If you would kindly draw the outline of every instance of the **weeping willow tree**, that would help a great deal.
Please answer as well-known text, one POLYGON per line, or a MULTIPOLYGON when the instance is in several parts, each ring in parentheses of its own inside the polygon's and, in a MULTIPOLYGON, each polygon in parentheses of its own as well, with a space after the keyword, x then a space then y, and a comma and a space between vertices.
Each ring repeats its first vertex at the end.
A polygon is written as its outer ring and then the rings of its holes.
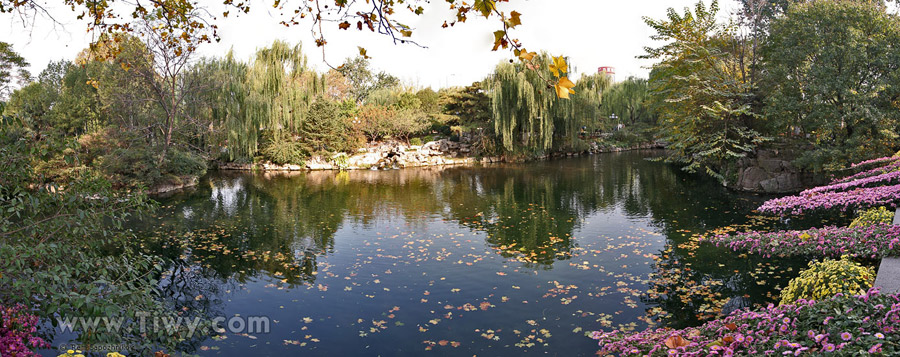
POLYGON ((246 82, 248 67, 245 63, 235 60, 233 52, 229 51, 225 58, 206 61, 196 67, 205 67, 205 71, 201 68, 200 70, 206 73, 211 73, 210 78, 214 81, 210 86, 210 100, 204 102, 209 104, 210 126, 220 126, 226 132, 222 135, 226 139, 226 143, 236 143, 236 145, 228 145, 230 160, 245 160, 252 157, 256 146, 255 135, 252 143, 246 143, 248 132, 255 132, 246 119, 246 107, 248 92, 246 82))
POLYGON ((281 41, 276 41, 269 47, 258 50, 249 64, 245 64, 235 61, 231 55, 220 63, 220 70, 227 78, 219 88, 219 96, 223 102, 217 115, 227 132, 229 152, 232 160, 249 160, 259 150, 261 130, 271 131, 272 144, 278 145, 285 141, 290 141, 299 131, 308 116, 310 105, 318 95, 325 92, 324 77, 307 67, 307 60, 299 44, 293 46, 281 41))
POLYGON ((523 64, 500 63, 496 68, 494 73, 486 81, 492 102, 492 118, 495 130, 505 150, 510 151, 530 150, 545 151, 553 148, 554 136, 574 140, 581 128, 597 118, 601 94, 610 84, 608 78, 601 76, 587 76, 578 82, 575 94, 569 99, 559 99, 554 90, 548 87, 547 78, 553 78, 547 66, 550 61, 549 55, 543 54, 535 60, 535 69, 526 68, 523 64))

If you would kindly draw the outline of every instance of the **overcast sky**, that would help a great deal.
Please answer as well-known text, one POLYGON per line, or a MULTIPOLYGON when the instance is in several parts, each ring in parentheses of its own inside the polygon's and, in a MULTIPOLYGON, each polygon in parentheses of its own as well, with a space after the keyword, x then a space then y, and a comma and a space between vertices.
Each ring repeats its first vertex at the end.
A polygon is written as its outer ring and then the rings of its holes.
MULTIPOLYGON (((599 66, 615 66, 619 80, 632 76, 647 77, 650 62, 635 58, 643 53, 643 47, 654 44, 649 39, 651 32, 642 20, 643 15, 662 19, 667 8, 674 7, 680 11, 686 6, 692 6, 697 0, 511 0, 505 10, 514 9, 522 14, 522 24, 513 31, 513 36, 520 39, 529 50, 544 50, 553 55, 567 54, 576 74, 595 72, 599 66)), ((427 48, 410 45, 396 45, 387 37, 355 31, 341 31, 333 24, 326 24, 327 62, 335 66, 358 53, 357 45, 367 48, 374 67, 400 77, 405 83, 421 87, 440 87, 469 84, 489 74, 497 63, 513 57, 509 51, 492 52, 492 32, 498 28, 496 21, 470 16, 468 22, 445 30, 439 27, 445 21, 453 18, 444 1, 432 1, 424 15, 410 19, 408 24, 415 28, 413 39, 427 48)), ((85 32, 85 26, 66 7, 51 7, 51 13, 63 26, 54 26, 52 22, 42 18, 29 25, 8 14, 0 15, 0 35, 0 41, 8 42, 31 63, 30 71, 36 75, 50 60, 71 59, 91 42, 91 35, 85 32)), ((321 71, 327 69, 321 51, 314 46, 307 22, 290 29, 278 24, 278 15, 258 6, 251 13, 218 21, 221 42, 203 45, 199 50, 201 56, 222 56, 232 47, 238 58, 247 59, 258 49, 278 39, 293 43, 302 42, 310 64, 321 71)), ((733 2, 723 1, 721 17, 738 8, 733 2)))

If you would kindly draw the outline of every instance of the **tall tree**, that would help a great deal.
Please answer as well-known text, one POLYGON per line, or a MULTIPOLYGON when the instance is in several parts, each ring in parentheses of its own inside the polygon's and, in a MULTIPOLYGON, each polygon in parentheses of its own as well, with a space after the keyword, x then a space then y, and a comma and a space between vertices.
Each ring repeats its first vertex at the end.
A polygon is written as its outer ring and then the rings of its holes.
POLYGON ((29 66, 28 62, 20 55, 14 51, 11 44, 0 41, 0 99, 3 99, 10 95, 13 89, 12 85, 17 81, 21 84, 25 82, 29 79, 29 73, 25 68, 29 66))
POLYGON ((598 76, 585 77, 581 82, 586 83, 586 90, 570 95, 566 86, 548 86, 547 79, 555 76, 564 79, 570 74, 565 59, 561 57, 554 58, 544 54, 532 58, 528 63, 500 63, 487 81, 488 94, 491 98, 493 129, 506 151, 527 150, 546 151, 553 147, 554 135, 570 139, 576 137, 579 129, 597 118, 595 109, 599 106, 599 94, 607 83, 605 79, 598 76), (558 100, 557 97, 569 98, 569 100, 558 100))
POLYGON ((770 93, 767 100, 766 112, 774 121, 776 129, 782 132, 795 134, 796 139, 813 147, 813 150, 805 150, 798 161, 804 166, 816 170, 836 170, 844 167, 854 160, 893 152, 900 122, 900 47, 900 19, 895 15, 887 13, 884 5, 863 1, 818 1, 793 5, 785 15, 772 22, 771 34, 765 50, 766 91, 770 93))
POLYGON ((624 81, 615 84, 607 91, 603 93, 603 108, 607 117, 612 114, 616 114, 620 117, 627 120, 633 125, 639 122, 648 121, 651 114, 649 104, 650 92, 647 80, 640 78, 630 77, 624 81))
POLYGON ((364 103, 370 94, 375 91, 382 89, 387 89, 395 87, 399 84, 399 80, 395 77, 384 72, 373 73, 368 59, 362 56, 358 56, 353 58, 348 58, 337 70, 342 74, 350 84, 350 92, 358 104, 364 103))
POLYGON ((441 100, 442 110, 445 114, 454 117, 450 120, 450 124, 470 125, 489 126, 491 119, 491 99, 483 87, 482 82, 476 82, 468 86, 461 88, 441 89, 441 100))
POLYGON ((642 58, 658 60, 651 71, 650 86, 662 105, 658 109, 663 138, 671 143, 669 161, 683 164, 686 171, 702 170, 725 182, 724 171, 739 158, 746 156, 767 139, 755 128, 760 117, 753 107, 753 85, 747 69, 749 62, 744 59, 747 53, 740 51, 740 42, 735 38, 736 25, 717 23, 718 4, 715 0, 707 7, 701 0, 692 10, 687 8, 682 15, 670 7, 666 19, 658 20, 647 18, 643 19, 656 33, 651 39, 667 43, 657 48, 646 47, 642 58))

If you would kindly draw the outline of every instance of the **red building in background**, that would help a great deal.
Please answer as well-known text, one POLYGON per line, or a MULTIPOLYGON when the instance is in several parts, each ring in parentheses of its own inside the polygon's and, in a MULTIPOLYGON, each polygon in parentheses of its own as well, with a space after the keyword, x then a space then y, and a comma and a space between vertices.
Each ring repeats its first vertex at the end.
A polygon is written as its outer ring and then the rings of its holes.
POLYGON ((599 67, 598 69, 598 73, 605 74, 611 77, 612 81, 615 82, 615 67, 605 66, 603 67, 599 67))

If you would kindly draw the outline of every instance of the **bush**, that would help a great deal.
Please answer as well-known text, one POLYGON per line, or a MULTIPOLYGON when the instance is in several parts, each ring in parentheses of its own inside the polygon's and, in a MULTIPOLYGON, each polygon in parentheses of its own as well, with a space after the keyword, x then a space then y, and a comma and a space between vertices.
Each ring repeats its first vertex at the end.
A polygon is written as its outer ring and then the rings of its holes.
POLYGON ((157 164, 157 157, 151 153, 153 151, 147 146, 136 143, 126 148, 118 148, 100 158, 100 166, 105 175, 109 177, 114 186, 121 187, 151 186, 159 182, 162 177, 162 175, 157 164))
POLYGON ((892 223, 894 213, 883 206, 875 208, 871 208, 861 212, 850 224, 850 228, 870 226, 880 224, 888 224, 892 223))
POLYGON ((410 139, 409 144, 412 145, 419 146, 423 145, 423 142, 421 138, 415 137, 417 138, 414 138, 410 139))
POLYGON ((874 269, 865 267, 850 260, 846 255, 839 260, 833 260, 827 259, 822 262, 811 262, 809 269, 802 271, 798 277, 791 280, 788 286, 781 291, 781 304, 792 304, 801 299, 808 300, 822 300, 830 298, 839 293, 847 295, 854 294, 862 294, 874 284, 875 274, 874 269))
POLYGON ((302 164, 306 156, 302 146, 299 142, 295 141, 289 133, 282 131, 273 132, 268 131, 263 133, 263 143, 261 147, 260 152, 262 159, 279 165, 290 164, 302 164))
POLYGON ((206 160, 196 154, 189 152, 185 152, 173 149, 169 151, 169 152, 163 166, 163 172, 169 174, 181 177, 186 176, 201 176, 206 173, 207 167, 206 160))
POLYGON ((305 154, 309 156, 317 154, 323 154, 348 150, 348 140, 349 134, 345 120, 341 115, 341 108, 337 103, 321 98, 317 98, 311 105, 309 109, 308 116, 301 125, 299 135, 299 141, 305 154))

